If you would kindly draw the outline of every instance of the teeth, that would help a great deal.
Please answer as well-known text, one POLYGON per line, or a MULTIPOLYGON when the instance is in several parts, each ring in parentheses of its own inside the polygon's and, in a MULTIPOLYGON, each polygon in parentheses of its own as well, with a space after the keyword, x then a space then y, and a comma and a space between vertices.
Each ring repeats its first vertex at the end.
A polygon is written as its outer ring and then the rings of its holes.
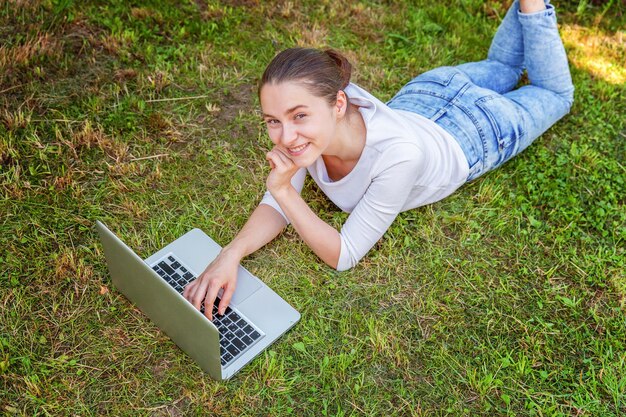
POLYGON ((297 147, 295 147, 289 148, 290 152, 295 153, 299 152, 304 149, 307 145, 308 144, 304 144, 297 147))

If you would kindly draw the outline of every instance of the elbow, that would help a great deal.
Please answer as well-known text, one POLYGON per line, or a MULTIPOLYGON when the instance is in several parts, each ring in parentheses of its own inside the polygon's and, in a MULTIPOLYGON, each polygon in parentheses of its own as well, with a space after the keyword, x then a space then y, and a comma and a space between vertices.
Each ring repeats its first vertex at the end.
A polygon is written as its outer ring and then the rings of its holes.
POLYGON ((328 264, 339 272, 343 272, 351 269, 355 267, 357 264, 359 260, 351 257, 348 259, 342 259, 341 256, 335 265, 332 265, 328 264))
POLYGON ((341 237, 341 244, 338 256, 336 262, 328 265, 332 267, 338 271, 341 272, 351 269, 357 265, 362 256, 357 256, 354 250, 351 250, 351 246, 341 237))
POLYGON ((337 255, 337 257, 328 260, 326 259, 322 259, 326 265, 340 272, 344 271, 351 268, 351 266, 347 265, 343 265, 341 261, 341 257, 337 255))

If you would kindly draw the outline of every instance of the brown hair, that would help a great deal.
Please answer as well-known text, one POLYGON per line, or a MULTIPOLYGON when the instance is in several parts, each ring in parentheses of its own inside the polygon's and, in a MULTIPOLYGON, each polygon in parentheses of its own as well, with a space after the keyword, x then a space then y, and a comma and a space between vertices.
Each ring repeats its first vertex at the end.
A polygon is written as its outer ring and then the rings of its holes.
POLYGON ((337 92, 346 88, 350 81, 352 67, 348 60, 340 53, 331 49, 323 50, 308 48, 289 48, 276 55, 265 70, 259 84, 259 95, 264 85, 270 83, 278 84, 282 82, 295 81, 304 83, 307 89, 314 95, 326 99, 331 106, 336 102, 337 92))

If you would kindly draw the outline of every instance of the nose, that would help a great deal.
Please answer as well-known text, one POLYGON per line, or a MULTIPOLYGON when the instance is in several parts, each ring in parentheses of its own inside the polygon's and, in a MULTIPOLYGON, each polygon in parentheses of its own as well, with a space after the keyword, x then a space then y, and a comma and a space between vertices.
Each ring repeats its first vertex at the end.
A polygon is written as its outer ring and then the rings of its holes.
POLYGON ((292 124, 286 123, 283 126, 281 138, 280 137, 281 142, 280 144, 286 147, 295 142, 298 136, 296 128, 292 124))

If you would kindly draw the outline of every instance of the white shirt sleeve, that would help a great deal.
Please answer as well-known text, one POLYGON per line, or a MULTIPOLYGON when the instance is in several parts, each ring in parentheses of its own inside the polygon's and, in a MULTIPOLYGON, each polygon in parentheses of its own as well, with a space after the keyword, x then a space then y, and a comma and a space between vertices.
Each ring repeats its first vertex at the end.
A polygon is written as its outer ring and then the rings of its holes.
MULTIPOLYGON (((302 193, 301 192, 303 188, 307 172, 306 168, 300 168, 294 175, 291 180, 291 183, 298 193, 302 193)), ((286 220, 287 224, 291 223, 269 191, 266 191, 260 203, 261 204, 265 204, 270 206, 280 213, 282 217, 286 220)))
POLYGON ((340 232, 341 240, 341 250, 337 270, 343 271, 354 267, 358 262, 376 243, 384 234, 401 211, 410 194, 416 179, 427 164, 424 160, 425 156, 416 146, 398 146, 393 150, 388 150, 378 165, 382 164, 384 168, 373 178, 367 190, 344 224, 340 232))

